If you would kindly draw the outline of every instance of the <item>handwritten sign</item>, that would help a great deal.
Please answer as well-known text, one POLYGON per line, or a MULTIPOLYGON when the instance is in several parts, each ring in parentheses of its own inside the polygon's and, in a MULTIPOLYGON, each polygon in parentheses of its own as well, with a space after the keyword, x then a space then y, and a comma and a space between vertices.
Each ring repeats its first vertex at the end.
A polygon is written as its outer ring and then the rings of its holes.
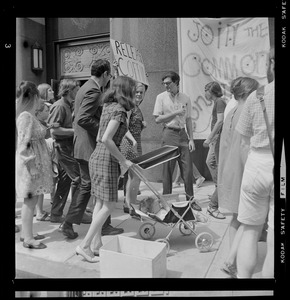
POLYGON ((230 85, 232 80, 240 76, 254 78, 261 84, 267 84, 266 65, 267 53, 270 47, 268 22, 268 18, 179 18, 178 23, 179 57, 179 62, 181 82, 180 89, 190 97, 192 104, 192 120, 195 138, 204 139, 209 135, 210 131, 211 114, 213 106, 213 102, 206 100, 204 94, 204 88, 207 83, 213 81, 218 81, 222 88, 226 98, 230 98, 230 85))
POLYGON ((128 76, 139 82, 149 85, 142 57, 140 51, 134 47, 128 44, 116 40, 110 39, 111 45, 113 51, 114 57, 116 64, 115 64, 118 69, 118 74, 124 76, 128 76))

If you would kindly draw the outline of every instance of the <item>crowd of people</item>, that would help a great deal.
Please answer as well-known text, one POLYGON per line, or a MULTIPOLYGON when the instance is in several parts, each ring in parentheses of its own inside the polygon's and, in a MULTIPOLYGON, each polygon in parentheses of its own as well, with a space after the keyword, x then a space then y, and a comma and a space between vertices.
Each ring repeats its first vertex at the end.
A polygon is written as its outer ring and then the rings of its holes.
MULTIPOLYGON (((21 215, 22 219, 21 239, 25 248, 42 249, 48 247, 40 241, 46 236, 33 234, 33 219, 35 211, 37 220, 60 223, 59 231, 68 239, 75 239, 79 234, 73 229, 73 224, 89 223, 90 227, 75 251, 90 263, 99 261, 99 250, 102 245, 102 236, 119 234, 123 232, 122 228, 111 227, 111 215, 117 201, 121 177, 124 191, 124 212, 132 214, 132 206, 139 192, 140 179, 131 171, 132 159, 142 155, 141 132, 147 125, 139 106, 142 102, 148 87, 125 76, 111 76, 111 64, 105 59, 98 59, 91 65, 91 78, 80 87, 77 80, 67 79, 60 80, 57 102, 52 89, 48 84, 37 85, 28 81, 21 82, 16 93, 16 115, 17 137, 16 160, 16 196, 24 199, 21 215), (43 211, 43 194, 51 194, 51 212, 43 211), (69 193, 71 193, 71 202, 66 215, 63 214, 69 193)), ((256 80, 248 77, 238 77, 231 82, 231 92, 235 101, 228 107, 219 82, 213 81, 204 86, 205 99, 213 102, 211 132, 202 145, 208 149, 206 163, 215 184, 215 191, 209 198, 207 213, 214 218, 222 219, 226 218, 219 208, 227 209, 232 215, 230 226, 230 251, 222 269, 233 278, 252 277, 257 258, 257 245, 263 228, 267 228, 267 253, 263 270, 264 277, 273 277, 273 212, 274 208, 273 191, 273 157, 270 150, 270 140, 274 138, 274 53, 272 49, 269 56, 268 71, 269 84, 265 87, 263 99, 265 103, 270 125, 270 134, 269 138, 264 116, 256 91, 259 85, 256 80)), ((194 197, 194 180, 198 188, 206 179, 200 174, 191 157, 191 152, 195 150, 191 112, 191 99, 179 90, 180 78, 176 72, 171 71, 164 74, 161 80, 166 90, 156 97, 153 115, 157 124, 162 124, 162 145, 178 146, 180 155, 178 159, 163 163, 163 194, 171 194, 175 183, 183 181, 187 200, 194 199, 192 208, 197 211, 203 210, 194 197), (178 172, 175 182, 173 176, 177 161, 178 172)))

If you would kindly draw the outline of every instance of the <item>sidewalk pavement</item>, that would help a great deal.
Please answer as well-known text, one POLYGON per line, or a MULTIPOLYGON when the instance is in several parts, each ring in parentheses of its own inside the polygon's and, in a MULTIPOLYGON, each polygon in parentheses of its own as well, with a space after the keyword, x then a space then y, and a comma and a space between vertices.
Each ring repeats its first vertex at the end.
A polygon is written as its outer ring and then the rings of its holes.
MULTIPOLYGON (((47 237, 42 241, 47 245, 46 249, 38 250, 28 249, 23 247, 19 239, 20 233, 15 234, 16 252, 16 278, 100 278, 100 268, 99 263, 91 263, 84 261, 82 257, 75 255, 75 249, 84 237, 89 227, 89 224, 74 225, 74 229, 79 235, 77 239, 73 240, 68 240, 57 230, 60 224, 43 221, 37 221, 34 217, 34 233, 44 234, 47 237)), ((195 235, 183 236, 177 227, 173 230, 169 240, 170 250, 167 256, 167 278, 229 278, 229 276, 220 270, 229 250, 228 230, 231 219, 231 214, 222 211, 225 215, 227 219, 219 220, 208 215, 208 223, 197 223, 196 229, 196 233, 207 232, 213 236, 214 242, 212 248, 207 252, 200 252, 195 245, 195 235)), ((139 227, 143 224, 138 220, 133 218, 123 212, 123 191, 119 191, 119 200, 111 217, 112 222, 112 226, 124 228, 124 232, 122 235, 133 238, 142 239, 139 234, 139 227)), ((212 194, 214 190, 214 183, 206 181, 200 188, 194 188, 196 199, 202 208, 202 213, 206 215, 206 210, 209 200, 208 196, 212 194)), ((259 248, 258 263, 255 270, 254 277, 261 278, 261 271, 266 252, 266 243, 260 241, 259 248)), ((151 240, 156 240, 160 238, 165 238, 171 229, 170 227, 157 223, 155 226, 157 231, 151 240)), ((153 196, 152 191, 141 181, 140 190, 142 194, 138 196, 138 200, 148 196, 153 196)), ((17 217, 15 223, 21 227, 21 215, 22 199, 17 199, 16 208, 17 217)), ((185 200, 183 184, 179 187, 173 189, 173 193, 179 193, 181 201, 185 200)), ((44 195, 44 211, 50 211, 50 195, 44 195)), ((151 183, 159 193, 162 193, 162 183, 151 183)), ((102 236, 103 245, 111 240, 115 236, 102 236)), ((69 198, 64 212, 65 214, 69 206, 69 198)))

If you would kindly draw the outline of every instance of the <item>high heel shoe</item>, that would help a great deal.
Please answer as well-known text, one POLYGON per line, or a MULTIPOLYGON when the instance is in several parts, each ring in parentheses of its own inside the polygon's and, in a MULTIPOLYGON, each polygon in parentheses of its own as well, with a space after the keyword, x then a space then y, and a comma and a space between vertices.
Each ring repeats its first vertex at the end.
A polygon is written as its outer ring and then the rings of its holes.
POLYGON ((77 246, 75 251, 77 255, 81 255, 85 260, 89 262, 94 263, 99 261, 99 258, 95 256, 93 257, 90 256, 86 254, 84 250, 79 246, 77 246))
POLYGON ((140 215, 136 213, 135 208, 131 205, 130 204, 129 212, 130 216, 134 218, 141 219, 140 215))

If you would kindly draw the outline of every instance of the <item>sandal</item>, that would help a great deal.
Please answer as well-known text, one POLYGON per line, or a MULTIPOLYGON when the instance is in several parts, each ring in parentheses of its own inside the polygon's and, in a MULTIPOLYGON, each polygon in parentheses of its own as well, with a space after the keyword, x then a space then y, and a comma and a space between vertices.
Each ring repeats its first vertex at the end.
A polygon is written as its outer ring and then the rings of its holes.
MULTIPOLYGON (((34 240, 40 240, 45 238, 45 236, 44 235, 40 235, 38 234, 32 238, 36 239, 34 240)), ((24 238, 22 237, 20 237, 20 241, 23 242, 24 242, 24 238)))
POLYGON ((23 247, 31 249, 43 249, 48 247, 46 245, 42 243, 36 244, 31 244, 24 242, 23 243, 23 247))
POLYGON ((217 219, 225 219, 226 217, 216 208, 214 208, 208 207, 207 210, 208 213, 213 217, 217 219))
POLYGON ((237 278, 237 270, 236 266, 229 263, 225 262, 223 266, 221 267, 221 271, 225 272, 226 274, 231 276, 233 278, 237 278))
POLYGON ((48 212, 44 212, 40 217, 36 217, 36 220, 39 221, 50 221, 50 214, 48 212))

